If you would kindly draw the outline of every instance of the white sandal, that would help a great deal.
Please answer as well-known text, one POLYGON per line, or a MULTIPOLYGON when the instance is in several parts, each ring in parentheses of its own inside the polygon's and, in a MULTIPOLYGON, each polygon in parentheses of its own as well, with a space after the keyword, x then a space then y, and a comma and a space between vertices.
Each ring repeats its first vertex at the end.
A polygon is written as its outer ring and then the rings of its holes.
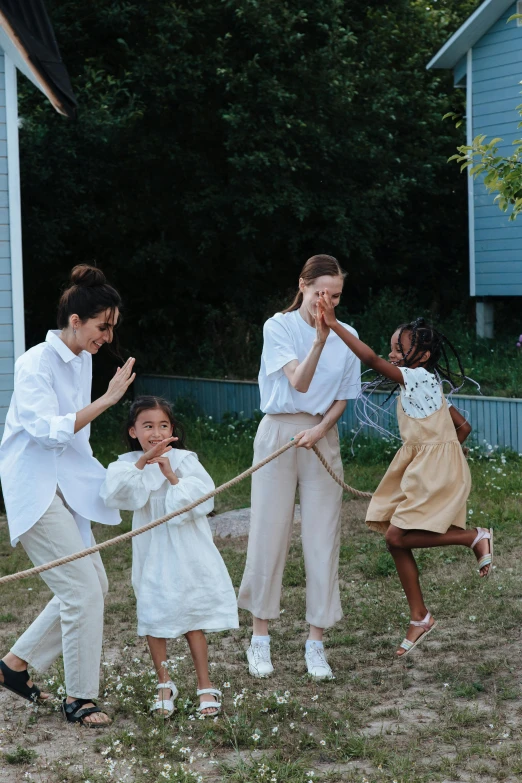
POLYGON ((410 621, 410 625, 423 628, 424 632, 418 638, 414 643, 406 638, 405 637, 398 649, 405 649, 404 653, 395 655, 398 659, 402 658, 409 654, 438 624, 435 620, 430 627, 429 623, 431 616, 430 612, 428 612, 425 618, 421 621, 410 621))
MULTIPOLYGON (((216 700, 217 701, 203 701, 196 710, 204 717, 216 717, 221 711, 221 702, 216 700), (202 713, 206 709, 213 709, 216 711, 211 713, 202 713)), ((211 694, 217 697, 221 697, 223 693, 219 690, 211 687, 212 688, 198 689, 196 693, 198 697, 204 694, 211 694)))
POLYGON ((178 695, 178 690, 175 684, 171 680, 164 682, 158 682, 157 687, 158 690, 166 689, 170 689, 172 695, 170 699, 158 699, 152 706, 150 711, 153 713, 158 713, 160 717, 166 719, 172 716, 176 708, 174 702, 178 695))
POLYGON ((478 560, 478 565, 479 571, 483 568, 488 565, 490 566, 486 574, 481 578, 487 578, 492 574, 493 551, 493 529, 491 528, 488 530, 481 527, 476 527, 477 534, 471 546, 472 551, 481 540, 488 539, 490 542, 490 551, 478 560))

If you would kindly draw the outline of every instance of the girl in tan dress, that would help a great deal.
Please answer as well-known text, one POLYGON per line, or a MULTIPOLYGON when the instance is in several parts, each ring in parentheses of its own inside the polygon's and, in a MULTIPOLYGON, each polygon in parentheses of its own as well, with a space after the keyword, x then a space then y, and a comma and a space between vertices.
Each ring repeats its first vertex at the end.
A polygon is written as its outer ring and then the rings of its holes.
MULTIPOLYGON (((373 496, 367 512, 366 521, 369 527, 385 535, 387 546, 393 558, 409 604, 411 621, 406 636, 396 652, 399 657, 408 654, 437 624, 426 607, 420 587, 418 570, 412 549, 456 545, 466 546, 475 551, 481 577, 487 577, 491 572, 493 548, 493 531, 480 528, 466 530, 466 503, 471 487, 470 473, 461 445, 471 432, 471 426, 455 408, 445 400, 441 380, 453 381, 447 357, 444 337, 422 319, 400 326, 392 336, 388 362, 337 322, 328 291, 323 291, 320 297, 320 306, 325 322, 369 368, 398 384, 400 391, 397 402, 398 422, 403 443, 373 496)), ((461 367, 460 381, 466 380, 461 367)))

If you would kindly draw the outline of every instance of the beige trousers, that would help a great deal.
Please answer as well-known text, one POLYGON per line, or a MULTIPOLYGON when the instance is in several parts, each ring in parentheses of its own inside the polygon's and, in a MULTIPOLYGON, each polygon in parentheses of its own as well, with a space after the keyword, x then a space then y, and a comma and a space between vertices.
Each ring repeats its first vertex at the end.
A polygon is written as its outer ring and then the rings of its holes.
MULTIPOLYGON (((92 699, 98 696, 103 627, 104 598, 108 589, 108 582, 99 552, 42 573, 42 578, 55 595, 50 602, 14 645, 11 652, 27 662, 38 671, 45 671, 63 653, 66 694, 72 697, 92 699)), ((73 553, 85 548, 75 520, 60 494, 56 494, 50 506, 38 522, 20 537, 20 542, 32 562, 36 566, 73 553)))
MULTIPOLYGON (((342 490, 329 475, 311 450, 297 448, 291 449, 259 470, 252 476, 251 523, 246 566, 239 593, 239 607, 248 610, 259 619, 274 619, 279 617, 282 579, 291 539, 296 489, 299 485, 302 522, 302 542, 306 574, 306 622, 321 628, 329 627, 342 618, 338 581, 342 490)), ((301 413, 291 414, 266 415, 261 422, 254 443, 254 462, 261 460, 286 443, 300 431, 311 428, 321 421, 322 417, 301 413)), ((317 445, 338 476, 343 476, 337 427, 333 427, 317 445)))

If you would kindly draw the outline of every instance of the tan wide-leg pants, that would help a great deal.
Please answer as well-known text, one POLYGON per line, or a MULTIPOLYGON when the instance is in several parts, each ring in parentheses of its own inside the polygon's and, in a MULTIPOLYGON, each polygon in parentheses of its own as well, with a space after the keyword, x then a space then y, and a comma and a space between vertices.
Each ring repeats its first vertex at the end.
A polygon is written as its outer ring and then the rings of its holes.
MULTIPOLYGON (((309 624, 322 628, 329 627, 342 618, 338 581, 338 569, 340 542, 340 519, 342 490, 329 475, 311 450, 296 448, 291 449, 259 470, 252 476, 251 523, 246 566, 239 593, 239 607, 248 610, 259 619, 274 619, 279 617, 282 579, 291 539, 296 489, 299 485, 302 522, 302 541, 306 575, 306 619, 309 624)), ((254 443, 254 463, 264 458, 287 442, 298 433, 319 423, 322 417, 302 413, 292 414, 265 415, 260 424, 254 443)), ((333 427, 317 445, 340 478, 343 474, 337 427, 333 427)))
MULTIPOLYGON (((55 595, 37 618, 14 644, 11 651, 39 671, 44 671, 63 653, 66 693, 71 697, 92 699, 98 696, 103 629, 104 598, 108 589, 108 582, 99 552, 42 573, 41 577, 55 595)), ((61 495, 57 493, 50 506, 38 522, 20 537, 21 544, 34 565, 39 565, 79 551, 85 547, 76 523, 61 495)))

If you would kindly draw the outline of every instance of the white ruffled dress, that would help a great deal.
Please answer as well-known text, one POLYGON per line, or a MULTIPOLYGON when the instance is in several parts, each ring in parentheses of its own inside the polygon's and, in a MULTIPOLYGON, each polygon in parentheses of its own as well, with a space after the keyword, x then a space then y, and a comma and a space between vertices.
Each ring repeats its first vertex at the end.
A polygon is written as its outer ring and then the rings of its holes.
MULTIPOLYGON (((132 539, 133 552, 132 582, 137 601, 138 635, 160 638, 176 638, 192 630, 221 631, 239 627, 236 595, 224 561, 215 545, 206 515, 213 509, 214 503, 211 499, 192 510, 132 539)), ((142 471, 134 466, 144 452, 137 451, 120 455, 117 461, 109 465, 100 494, 108 507, 133 511, 133 530, 181 508, 206 494, 214 488, 214 483, 193 452, 174 448, 167 454, 180 483, 172 485, 166 480, 157 464, 147 465, 142 471)))

